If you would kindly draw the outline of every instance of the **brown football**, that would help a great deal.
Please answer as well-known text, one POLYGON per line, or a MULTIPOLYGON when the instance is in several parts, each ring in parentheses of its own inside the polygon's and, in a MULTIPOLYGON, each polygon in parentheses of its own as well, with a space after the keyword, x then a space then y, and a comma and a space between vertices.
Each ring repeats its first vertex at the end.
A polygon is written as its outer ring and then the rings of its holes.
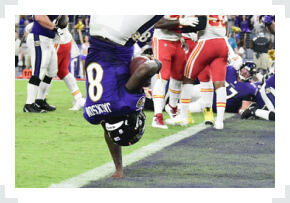
POLYGON ((150 60, 148 57, 144 56, 139 56, 135 58, 130 62, 130 74, 132 75, 136 70, 139 66, 148 60, 150 60))

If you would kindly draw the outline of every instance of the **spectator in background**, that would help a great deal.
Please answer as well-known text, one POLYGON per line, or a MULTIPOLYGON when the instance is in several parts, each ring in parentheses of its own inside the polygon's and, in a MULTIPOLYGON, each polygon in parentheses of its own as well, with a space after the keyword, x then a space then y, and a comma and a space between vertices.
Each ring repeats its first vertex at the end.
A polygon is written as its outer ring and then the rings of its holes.
POLYGON ((270 39, 266 37, 263 29, 260 29, 258 36, 251 41, 251 47, 253 50, 254 54, 253 58, 253 62, 257 65, 258 70, 264 75, 267 73, 269 57, 268 52, 272 47, 272 43, 270 39))
POLYGON ((18 65, 23 69, 25 68, 27 63, 28 47, 26 42, 27 38, 27 35, 24 31, 23 37, 21 41, 20 48, 19 61, 18 65))
MULTIPOLYGON (((26 69, 30 69, 31 67, 31 57, 30 52, 27 46, 27 53, 25 55, 25 67, 26 69)), ((26 25, 23 37, 24 37, 25 41, 27 41, 27 37, 28 35, 31 31, 33 25, 33 21, 32 23, 30 23, 27 25, 26 25)))
POLYGON ((88 53, 89 43, 89 35, 87 34, 85 34, 83 38, 82 33, 79 29, 78 32, 79 30, 80 41, 82 45, 81 48, 81 53, 80 57, 82 65, 83 74, 83 78, 87 77, 86 76, 85 71, 85 60, 88 53))
POLYGON ((234 51, 236 55, 237 53, 238 55, 237 43, 235 39, 233 37, 233 33, 230 29, 229 31, 228 42, 234 51))
POLYGON ((254 16, 250 19, 252 26, 253 24, 252 35, 252 39, 258 36, 258 34, 261 29, 265 29, 265 26, 262 21, 262 16, 260 15, 252 15, 254 16))
POLYGON ((236 26, 241 28, 241 32, 243 35, 243 42, 244 40, 243 45, 244 49, 246 49, 246 40, 249 33, 250 35, 250 29, 252 29, 252 25, 250 19, 253 17, 250 15, 240 15, 236 18, 235 25, 236 26))
POLYGON ((18 67, 19 57, 20 51, 20 47, 21 41, 18 36, 18 32, 16 31, 15 31, 15 68, 18 67))
POLYGON ((19 26, 19 37, 21 38, 24 33, 25 27, 26 16, 24 15, 20 15, 19 26))
POLYGON ((228 24, 227 23, 228 30, 232 30, 230 29, 235 25, 236 15, 227 15, 228 21, 227 20, 228 24))
POLYGON ((85 29, 85 25, 83 20, 83 16, 79 15, 76 16, 76 21, 74 27, 76 30, 76 39, 75 39, 77 43, 81 43, 80 41, 81 39, 80 32, 82 33, 85 29))
POLYGON ((90 15, 87 15, 85 18, 85 32, 88 33, 89 33, 89 25, 90 19, 90 15))
POLYGON ((82 16, 80 15, 78 15, 77 18, 76 23, 74 27, 78 30, 83 30, 85 27, 82 16))
POLYGON ((28 15, 27 14, 26 19, 29 23, 33 22, 33 18, 32 15, 28 15))
POLYGON ((238 45, 237 49, 238 53, 237 54, 243 59, 247 58, 246 57, 246 55, 244 47, 244 40, 238 39, 237 42, 237 47, 238 45))

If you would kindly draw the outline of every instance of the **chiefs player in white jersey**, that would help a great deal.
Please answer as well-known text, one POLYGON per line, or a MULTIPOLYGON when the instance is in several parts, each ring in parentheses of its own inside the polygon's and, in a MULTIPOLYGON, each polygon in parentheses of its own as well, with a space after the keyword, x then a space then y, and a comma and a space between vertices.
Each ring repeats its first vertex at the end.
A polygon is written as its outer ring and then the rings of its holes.
MULTIPOLYGON (((208 65, 198 76, 198 77, 200 84, 200 88, 202 100, 204 103, 204 123, 210 125, 214 125, 214 117, 212 109, 214 92, 214 87, 211 78, 211 73, 208 65)), ((187 58, 187 60, 190 56, 192 51, 196 46, 198 43, 198 37, 196 33, 183 33, 182 35, 185 41, 188 46, 188 53, 186 54, 187 58)))
MULTIPOLYGON (((224 126, 223 121, 226 103, 226 96, 225 81, 226 71, 228 52, 228 47, 225 39, 226 33, 226 15, 207 15, 207 22, 206 26, 204 30, 199 31, 199 36, 198 43, 188 58, 184 72, 184 77, 181 96, 181 107, 180 114, 173 119, 167 120, 167 124, 186 126, 188 123, 187 116, 187 112, 189 107, 190 99, 190 86, 201 72, 208 67, 211 73, 212 79, 216 90, 217 98, 217 118, 215 124, 215 129, 223 129, 224 126)), ((209 74, 207 70, 205 74, 209 74)))
POLYGON ((168 129, 167 125, 164 124, 163 119, 162 111, 164 106, 165 100, 165 90, 169 79, 170 79, 169 88, 169 103, 165 107, 165 109, 171 118, 175 117, 177 112, 177 102, 180 96, 181 90, 181 86, 183 77, 184 69, 186 62, 186 55, 181 43, 182 35, 172 30, 176 28, 183 25, 195 27, 198 23, 198 19, 195 17, 186 17, 183 15, 166 15, 155 24, 154 28, 155 28, 153 36, 152 45, 154 57, 158 59, 162 62, 162 68, 160 72, 157 76, 157 78, 153 88, 153 93, 154 111, 155 115, 152 122, 152 127, 155 127, 164 129, 168 129))
POLYGON ((75 77, 69 72, 70 54, 72 58, 76 57, 80 55, 79 50, 73 39, 71 34, 68 29, 68 27, 67 27, 63 29, 64 36, 62 40, 60 40, 60 37, 56 36, 54 39, 55 47, 57 51, 58 61, 58 69, 57 76, 64 81, 74 97, 73 107, 68 110, 79 110, 84 107, 85 100, 82 96, 82 95, 76 81, 75 77))

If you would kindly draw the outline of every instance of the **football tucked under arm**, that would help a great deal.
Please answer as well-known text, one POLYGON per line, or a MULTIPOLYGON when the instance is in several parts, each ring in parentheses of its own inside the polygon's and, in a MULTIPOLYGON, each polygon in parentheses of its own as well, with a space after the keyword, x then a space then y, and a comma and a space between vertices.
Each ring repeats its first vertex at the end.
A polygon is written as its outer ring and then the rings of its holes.
POLYGON ((130 75, 134 75, 133 74, 140 65, 148 61, 148 63, 152 63, 152 65, 157 65, 157 71, 153 73, 159 73, 160 69, 161 71, 162 64, 160 60, 153 58, 155 57, 150 56, 146 55, 148 56, 143 55, 145 56, 140 56, 133 59, 130 63, 129 70, 130 68, 130 75))
POLYGON ((130 62, 130 75, 134 75, 133 74, 140 65, 149 60, 150 60, 148 57, 144 56, 139 56, 135 58, 130 62))
POLYGON ((128 92, 135 93, 142 91, 144 86, 151 78, 153 76, 161 70, 162 64, 158 59, 154 59, 153 57, 149 56, 140 56, 132 60, 129 68, 130 70, 131 76, 126 84, 126 89, 128 92))

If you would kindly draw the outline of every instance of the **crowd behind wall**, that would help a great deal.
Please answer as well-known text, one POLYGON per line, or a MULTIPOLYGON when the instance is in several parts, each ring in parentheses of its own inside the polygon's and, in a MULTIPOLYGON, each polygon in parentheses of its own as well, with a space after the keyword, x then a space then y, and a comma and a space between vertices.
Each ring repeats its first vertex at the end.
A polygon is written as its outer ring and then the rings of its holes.
MULTIPOLYGON (((230 44, 233 48, 237 55, 238 54, 245 60, 253 60, 253 54, 255 54, 253 50, 253 43, 252 43, 255 38, 263 35, 269 40, 270 44, 268 48, 270 50, 275 50, 275 40, 274 36, 269 33, 262 21, 262 15, 228 15, 228 28, 229 32, 228 36, 230 44)), ((15 18, 15 67, 21 69, 30 69, 29 56, 28 51, 25 40, 26 36, 25 31, 25 26, 31 22, 33 22, 32 15, 16 15, 15 18), (18 57, 18 61, 16 61, 18 57)), ((89 25, 90 15, 69 15, 69 29, 72 34, 74 39, 78 45, 80 50, 84 41, 85 36, 89 34, 89 25)), ((82 58, 78 57, 71 60, 70 69, 74 74, 75 78, 84 78, 81 60, 82 58)))

